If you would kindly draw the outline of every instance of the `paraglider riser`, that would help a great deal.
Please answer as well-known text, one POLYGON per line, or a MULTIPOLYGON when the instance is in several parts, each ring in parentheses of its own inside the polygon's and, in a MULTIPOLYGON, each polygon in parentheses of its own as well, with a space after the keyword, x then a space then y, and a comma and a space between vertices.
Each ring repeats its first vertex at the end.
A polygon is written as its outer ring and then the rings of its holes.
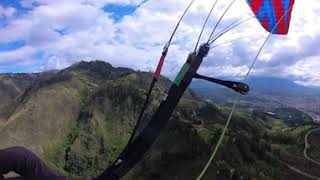
POLYGON ((185 91, 190 84, 197 71, 201 64, 203 59, 208 53, 210 48, 208 43, 201 45, 198 51, 193 53, 189 54, 187 61, 178 74, 174 82, 170 88, 167 97, 162 101, 157 110, 150 121, 147 125, 135 139, 127 146, 114 165, 110 166, 103 174, 96 178, 96 180, 115 180, 119 179, 135 166, 135 164, 141 160, 146 152, 151 146, 165 126, 170 118, 175 108, 179 102, 185 91))

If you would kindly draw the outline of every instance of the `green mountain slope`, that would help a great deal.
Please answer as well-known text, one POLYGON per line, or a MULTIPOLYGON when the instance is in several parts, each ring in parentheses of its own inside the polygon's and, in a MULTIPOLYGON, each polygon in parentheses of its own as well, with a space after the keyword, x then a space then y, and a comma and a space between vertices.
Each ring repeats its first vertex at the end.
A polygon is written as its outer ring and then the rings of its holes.
POLYGON ((2 126, 11 114, 14 109, 14 100, 22 94, 31 84, 34 78, 34 77, 28 74, 14 74, 16 75, 8 74, 4 74, 0 75, 0 103, 1 101, 0 108, 0 128, 2 126))
MULTIPOLYGON (((11 105, 9 109, 2 108, 1 113, 5 115, 0 125, 0 148, 18 145, 22 145, 31 149, 37 154, 52 168, 70 177, 85 175, 97 175, 113 162, 126 144, 145 98, 146 91, 151 79, 151 73, 138 72, 125 68, 114 68, 110 64, 99 61, 92 62, 81 62, 61 71, 26 75, 22 76, 14 74, 6 75, 11 78, 0 78, 0 88, 0 97, 7 100, 2 101, 0 107, 11 105)), ((257 111, 237 111, 231 123, 225 139, 216 159, 204 179, 299 179, 300 175, 290 169, 281 162, 289 163, 317 176, 316 166, 310 165, 314 168, 304 168, 303 149, 303 134, 316 125, 304 118, 297 123, 290 123, 288 112, 281 111, 281 116, 273 116, 257 111), (298 159, 293 163, 292 158, 298 159)), ((201 100, 193 91, 188 90, 177 107, 167 127, 143 159, 124 179, 139 179, 143 180, 156 179, 195 179, 205 164, 213 147, 216 143, 230 110, 221 108, 201 100)), ((156 87, 151 99, 151 105, 143 119, 142 128, 146 124, 164 96, 171 83, 168 79, 163 78, 156 87)))

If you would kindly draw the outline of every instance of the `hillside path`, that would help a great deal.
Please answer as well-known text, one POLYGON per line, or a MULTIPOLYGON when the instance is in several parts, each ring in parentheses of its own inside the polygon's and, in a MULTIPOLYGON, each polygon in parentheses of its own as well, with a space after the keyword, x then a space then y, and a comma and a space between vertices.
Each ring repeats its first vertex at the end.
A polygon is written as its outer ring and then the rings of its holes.
MULTIPOLYGON (((316 176, 312 175, 297 168, 279 159, 277 161, 284 165, 291 170, 308 178, 316 180, 320 180, 320 178, 316 176)), ((271 153, 267 152, 266 152, 269 156, 274 157, 271 153)))
POLYGON ((316 176, 312 175, 301 170, 286 163, 282 161, 280 162, 282 163, 287 166, 287 167, 293 171, 295 171, 297 173, 309 178, 317 180, 320 180, 320 178, 316 176))
POLYGON ((310 144, 308 142, 308 137, 311 133, 316 131, 320 131, 320 128, 315 128, 317 129, 313 129, 307 132, 307 134, 305 136, 305 144, 304 153, 304 157, 310 161, 320 166, 320 162, 317 161, 313 159, 308 156, 307 151, 310 147, 310 144))

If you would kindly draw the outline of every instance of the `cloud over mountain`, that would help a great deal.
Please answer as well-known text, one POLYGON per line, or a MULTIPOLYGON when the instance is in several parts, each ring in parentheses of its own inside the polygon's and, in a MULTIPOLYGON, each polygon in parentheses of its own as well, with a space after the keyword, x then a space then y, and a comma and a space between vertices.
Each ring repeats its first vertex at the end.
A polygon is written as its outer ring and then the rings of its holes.
MULTIPOLYGON (((65 67, 73 63, 81 60, 102 59, 110 62, 116 66, 124 66, 144 70, 154 70, 164 43, 167 41, 178 19, 188 2, 183 0, 172 1, 168 0, 159 1, 155 0, 62 0, 31 0, 11 1, 5 0, 0 3, 0 72, 9 72, 40 71, 65 67), (19 46, 15 43, 23 41, 23 45, 19 46)), ((315 25, 320 21, 318 7, 320 7, 320 2, 316 0, 311 0, 304 2, 296 0, 293 12, 291 27, 287 36, 273 36, 267 44, 254 68, 253 73, 274 76, 289 77, 301 83, 308 85, 312 84, 320 85, 319 62, 320 51, 316 48, 320 45, 320 27, 315 25)), ((216 45, 231 40, 233 42, 213 48, 201 69, 202 74, 221 75, 235 75, 244 74, 257 52, 267 34, 254 18, 246 23, 238 27, 217 41, 216 45)), ((205 18, 214 1, 204 0, 196 2, 187 15, 178 31, 168 55, 167 61, 164 68, 164 74, 172 78, 184 62, 188 53, 193 49, 205 18)), ((235 20, 239 20, 252 16, 251 11, 244 0, 238 0, 226 15, 216 32, 227 26, 235 20)), ((201 41, 205 41, 220 16, 230 1, 219 1, 201 41)))

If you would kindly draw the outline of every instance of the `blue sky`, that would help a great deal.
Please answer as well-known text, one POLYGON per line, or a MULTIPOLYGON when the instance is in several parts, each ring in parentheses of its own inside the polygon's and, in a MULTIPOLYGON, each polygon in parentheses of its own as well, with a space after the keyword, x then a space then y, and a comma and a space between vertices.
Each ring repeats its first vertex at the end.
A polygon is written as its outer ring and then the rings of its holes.
MULTIPOLYGON (((163 47, 188 2, 184 0, 84 0, 0 0, 0 72, 35 72, 65 68, 81 60, 91 60, 98 59, 107 61, 116 66, 129 67, 138 70, 153 71, 163 47)), ((320 85, 319 62, 320 53, 318 48, 320 41, 320 26, 313 26, 320 23, 318 8, 320 4, 319 0, 309 0, 307 4, 297 0, 293 11, 291 25, 288 36, 273 36, 267 44, 254 67, 253 74, 289 78, 299 83, 307 85, 315 84, 320 85)), ((210 75, 237 76, 245 73, 262 42, 264 38, 268 35, 254 18, 217 41, 217 44, 232 40, 232 43, 228 43, 212 50, 200 70, 202 74, 210 75)), ((213 2, 209 0, 198 0, 191 8, 182 22, 174 39, 164 67, 163 74, 171 78, 175 75, 184 62, 187 55, 193 48, 203 22, 213 2)), ((218 28, 220 30, 234 20, 239 20, 252 15, 252 13, 244 0, 238 0, 232 7, 218 28)), ((204 41, 229 1, 219 1, 201 41, 204 41)))
POLYGON ((2 0, 1 2, 0 0, 0 4, 4 7, 14 7, 15 8, 22 9, 22 8, 20 4, 19 0, 2 0))
MULTIPOLYGON (((32 72, 36 69, 35 65, 29 66, 16 66, 17 62, 12 61, 14 62, 2 62, 0 63, 0 67, 5 67, 0 69, 0 73, 7 73, 28 72, 32 72)), ((11 8, 15 10, 15 16, 18 17, 23 15, 27 13, 32 9, 28 8, 22 7, 19 0, 2 0, 0 1, 0 5, 4 8, 11 8)), ((6 42, 0 42, 0 53, 3 52, 13 51, 23 47, 27 44, 26 43, 23 39, 17 39, 17 40, 6 42)), ((2 27, 8 24, 10 20, 9 19, 8 17, 2 16, 0 19, 0 27, 2 27)), ((37 55, 38 54, 35 54, 35 59, 37 55)))
POLYGON ((128 15, 133 14, 137 7, 138 6, 128 5, 121 5, 113 4, 109 4, 104 7, 103 8, 104 11, 112 14, 112 18, 116 21, 120 21, 124 16, 128 15))
POLYGON ((10 51, 18 49, 26 45, 26 42, 22 40, 17 40, 19 41, 15 41, 4 43, 0 43, 0 52, 6 51, 10 51))
MULTIPOLYGON (((102 8, 104 12, 111 14, 111 18, 116 22, 120 21, 126 16, 133 14, 137 8, 148 0, 145 0, 137 5, 133 4, 119 4, 113 3, 107 4, 102 8)), ((37 51, 33 54, 32 58, 38 62, 33 64, 29 66, 22 66, 24 67, 15 66, 16 62, 0 63, 0 66, 5 67, 9 67, 4 69, 0 69, 0 73, 8 73, 31 72, 35 72, 38 67, 44 59, 44 51, 37 51)), ((1 0, 0 5, 4 8, 15 8, 16 12, 15 16, 17 17, 22 16, 29 13, 34 8, 38 6, 39 4, 35 2, 31 3, 32 7, 25 7, 21 4, 19 0, 1 0)), ((22 39, 17 40, 8 42, 4 42, 0 43, 0 52, 14 51, 23 47, 28 44, 22 39)), ((67 28, 63 29, 55 29, 55 32, 59 33, 59 35, 63 36, 67 33, 67 28)), ((6 25, 9 20, 5 17, 0 18, 0 25, 6 25)))
POLYGON ((135 11, 137 9, 149 0, 143 0, 141 3, 137 4, 130 5, 126 4, 118 4, 114 3, 106 4, 103 8, 104 11, 112 14, 111 18, 112 17, 116 22, 118 22, 124 17, 130 15, 132 15, 135 11))
MULTIPOLYGON (((24 7, 21 5, 21 1, 19 0, 1 0, 0 3, 0 5, 6 8, 11 7, 16 9, 19 16, 20 15, 21 15, 26 13, 31 10, 31 7, 24 7)), ((34 5, 36 5, 35 3, 34 5)))

